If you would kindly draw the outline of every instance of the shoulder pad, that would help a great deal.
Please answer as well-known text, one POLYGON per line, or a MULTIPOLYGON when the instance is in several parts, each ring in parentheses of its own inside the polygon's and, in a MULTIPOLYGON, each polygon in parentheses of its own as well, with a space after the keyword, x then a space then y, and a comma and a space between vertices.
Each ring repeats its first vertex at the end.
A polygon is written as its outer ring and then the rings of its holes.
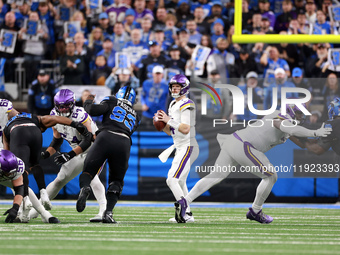
POLYGON ((195 105, 192 100, 191 100, 188 98, 183 99, 185 100, 181 100, 180 111, 182 111, 186 109, 195 109, 195 105))

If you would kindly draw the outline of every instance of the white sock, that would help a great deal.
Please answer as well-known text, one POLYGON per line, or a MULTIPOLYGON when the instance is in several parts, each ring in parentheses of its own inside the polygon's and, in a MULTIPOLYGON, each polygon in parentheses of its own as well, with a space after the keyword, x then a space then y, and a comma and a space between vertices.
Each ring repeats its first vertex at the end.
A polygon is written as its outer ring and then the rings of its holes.
POLYGON ((254 212, 257 213, 261 210, 262 210, 262 207, 265 201, 269 195, 271 191, 273 186, 275 183, 277 179, 277 175, 275 172, 274 175, 263 179, 262 180, 258 186, 256 192, 255 200, 254 201, 252 207, 254 212))
POLYGON ((105 210, 106 210, 106 206, 107 202, 105 194, 105 188, 99 178, 98 175, 96 175, 90 184, 94 195, 99 205, 99 215, 102 215, 105 210))

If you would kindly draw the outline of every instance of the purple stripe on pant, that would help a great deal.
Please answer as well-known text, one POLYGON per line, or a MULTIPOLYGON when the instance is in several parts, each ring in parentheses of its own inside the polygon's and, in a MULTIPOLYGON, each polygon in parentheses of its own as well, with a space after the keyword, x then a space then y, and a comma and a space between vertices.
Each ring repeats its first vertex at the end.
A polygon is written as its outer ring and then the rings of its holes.
POLYGON ((259 169, 262 173, 268 176, 272 176, 272 173, 267 172, 263 167, 264 166, 260 160, 253 154, 251 153, 250 155, 250 147, 254 147, 248 142, 244 142, 244 151, 246 155, 259 169), (248 150, 249 147, 249 152, 248 150))
POLYGON ((179 169, 178 168, 174 176, 173 177, 178 179, 180 176, 187 162, 190 157, 193 150, 193 146, 189 146, 187 149, 187 150, 184 156, 181 161, 179 169))

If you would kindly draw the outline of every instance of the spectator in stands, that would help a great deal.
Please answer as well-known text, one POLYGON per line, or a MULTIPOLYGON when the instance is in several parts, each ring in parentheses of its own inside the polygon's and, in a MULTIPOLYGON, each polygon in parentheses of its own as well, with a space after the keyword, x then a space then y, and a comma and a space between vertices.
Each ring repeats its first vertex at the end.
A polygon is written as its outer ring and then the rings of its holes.
MULTIPOLYGON (((253 93, 253 105, 255 109, 258 109, 258 104, 262 104, 264 99, 264 93, 263 89, 259 86, 258 85, 258 75, 256 72, 252 71, 248 73, 247 72, 245 82, 246 80, 246 84, 239 86, 239 87, 242 91, 244 95, 248 95, 248 88, 251 88, 253 93)), ((237 115, 237 120, 245 120, 258 119, 257 115, 251 112, 248 107, 248 103, 246 101, 245 103, 245 110, 244 115, 237 115)))
POLYGON ((165 67, 166 66, 166 62, 168 59, 167 57, 161 54, 161 49, 159 44, 155 41, 151 41, 149 42, 149 46, 150 54, 145 58, 141 59, 141 60, 138 64, 138 68, 139 68, 138 72, 138 76, 140 80, 140 83, 143 84, 145 80, 149 79, 153 77, 153 73, 152 72, 154 67, 157 66, 165 67))
POLYGON ((252 72, 257 72, 257 66, 254 58, 249 52, 246 48, 247 47, 242 47, 239 53, 239 57, 235 59, 235 66, 234 71, 232 75, 232 77, 242 78, 246 78, 246 76, 249 72, 254 71, 252 72))
POLYGON ((128 69, 127 68, 119 69, 116 67, 117 68, 113 68, 111 73, 106 80, 105 83, 106 86, 111 89, 111 95, 115 95, 121 87, 126 86, 130 86, 136 90, 140 85, 139 80, 138 78, 134 76, 132 68, 128 69))
POLYGON ((153 21, 152 24, 152 28, 155 29, 156 27, 160 28, 164 30, 165 28, 165 24, 167 15, 167 11, 166 9, 161 7, 162 8, 158 8, 156 12, 156 17, 153 21))
POLYGON ((111 69, 112 68, 108 67, 107 62, 105 56, 101 55, 97 55, 95 61, 95 67, 91 76, 91 84, 95 85, 99 85, 104 86, 107 78, 110 74, 111 73, 111 69))
POLYGON ((141 28, 141 24, 135 21, 135 11, 132 9, 128 9, 125 14, 125 16, 124 23, 123 21, 125 31, 129 34, 131 34, 131 31, 134 29, 139 28, 137 29, 141 28))
POLYGON ((222 38, 227 38, 224 33, 224 22, 219 17, 218 20, 217 18, 213 24, 213 31, 211 37, 214 47, 216 47, 217 43, 217 39, 222 38))
POLYGON ((83 107, 84 103, 86 100, 89 94, 90 96, 91 94, 90 90, 86 89, 84 90, 83 90, 80 98, 76 99, 76 103, 75 104, 76 106, 83 107))
POLYGON ((278 33, 282 31, 287 31, 290 21, 297 18, 297 14, 293 9, 293 5, 291 1, 292 0, 284 0, 282 3, 282 5, 283 13, 277 16, 276 18, 274 30, 278 33))
POLYGON ((133 29, 131 32, 131 41, 127 42, 123 48, 123 52, 127 53, 133 66, 135 66, 136 62, 143 56, 144 56, 148 55, 149 51, 148 45, 141 41, 141 30, 139 29, 133 29))
POLYGON ((80 22, 81 33, 82 31, 84 35, 87 39, 87 37, 90 31, 89 30, 87 26, 87 21, 84 16, 84 14, 80 11, 76 11, 72 16, 70 19, 71 22, 76 21, 80 22))
MULTIPOLYGON (((272 107, 273 103, 273 88, 277 88, 277 109, 280 109, 281 105, 281 88, 285 87, 289 87, 294 88, 295 86, 292 82, 288 81, 287 80, 287 75, 284 69, 280 67, 277 67, 274 72, 275 78, 275 82, 270 85, 264 91, 264 100, 263 109, 269 109, 272 107)), ((298 93, 291 93, 291 92, 286 94, 287 99, 288 98, 299 98, 298 93)))
POLYGON ((310 116, 309 117, 309 123, 314 124, 320 122, 321 122, 321 118, 322 116, 321 112, 317 110, 313 110, 315 111, 312 111, 310 116))
MULTIPOLYGON (((277 47, 277 48, 279 52, 279 58, 283 59, 284 60, 288 63, 290 70, 297 66, 299 57, 298 55, 298 51, 296 45, 297 44, 280 43, 277 47)), ((283 35, 287 35, 287 33, 286 31, 282 31, 278 34, 283 35)))
POLYGON ((172 45, 171 44, 170 42, 165 40, 165 36, 164 31, 161 27, 156 27, 154 31, 151 35, 150 39, 156 41, 161 47, 161 52, 166 53, 168 52, 168 48, 172 45))
POLYGON ((264 66, 261 64, 260 60, 263 54, 264 48, 264 43, 256 43, 252 46, 249 47, 251 47, 251 51, 257 66, 258 74, 263 74, 264 70, 264 66))
POLYGON ((208 34, 210 31, 210 25, 204 18, 204 11, 202 7, 197 7, 194 11, 193 16, 194 14, 194 19, 197 25, 198 32, 201 34, 208 34))
POLYGON ((156 0, 149 0, 147 1, 146 2, 146 8, 150 10, 154 13, 156 13, 156 7, 160 8, 160 6, 156 6, 156 0))
POLYGON ((23 1, 23 3, 21 4, 16 5, 11 8, 14 10, 16 9, 15 13, 16 19, 16 23, 18 27, 22 28, 24 25, 25 19, 28 19, 30 10, 30 6, 29 6, 27 1, 23 1))
POLYGON ((232 37, 233 36, 235 31, 234 26, 235 25, 230 25, 229 29, 227 33, 227 38, 229 46, 227 50, 235 56, 236 57, 234 58, 239 57, 239 53, 241 49, 241 45, 233 42, 232 37))
POLYGON ((152 22, 150 18, 145 17, 144 19, 143 17, 141 24, 141 28, 142 42, 147 43, 150 41, 149 39, 151 32, 152 22))
POLYGON ((274 32, 272 27, 270 26, 270 22, 268 18, 266 17, 262 17, 261 22, 261 32, 265 33, 266 34, 273 34, 274 32))
POLYGON ((75 55, 75 45, 73 41, 70 40, 66 42, 66 53, 60 60, 60 70, 62 75, 63 73, 64 77, 64 84, 67 85, 82 85, 82 75, 85 69, 84 61, 82 57, 77 55, 75 55))
POLYGON ((242 0, 242 26, 243 30, 247 28, 252 23, 253 11, 250 11, 249 8, 249 4, 248 0, 242 0))
POLYGON ((228 45, 229 47, 227 39, 221 38, 220 37, 217 41, 217 49, 214 50, 212 54, 208 57, 207 62, 207 70, 209 75, 212 70, 219 70, 219 73, 221 77, 221 80, 223 84, 227 84, 229 80, 231 72, 232 74, 235 61, 235 59, 234 55, 228 52, 227 51, 228 45))
POLYGON ((293 10, 295 7, 296 12, 299 13, 302 11, 304 12, 305 10, 305 1, 303 0, 295 0, 294 3, 294 5, 293 10))
POLYGON ((47 26, 49 34, 46 44, 45 59, 52 59, 54 51, 55 38, 54 19, 57 13, 56 12, 52 4, 51 3, 43 2, 39 2, 38 9, 38 13, 40 18, 47 26))
POLYGON ((324 100, 324 107, 323 116, 326 120, 327 119, 328 113, 328 106, 336 97, 340 97, 340 94, 339 83, 337 75, 334 73, 332 72, 328 74, 325 85, 324 86, 322 91, 322 95, 324 100))
POLYGON ((197 25, 195 21, 196 20, 188 20, 186 24, 186 27, 189 32, 189 43, 195 44, 196 45, 200 44, 201 39, 202 35, 197 31, 197 25))
POLYGON ((136 21, 140 23, 144 17, 148 17, 150 20, 154 20, 154 16, 152 11, 147 9, 146 8, 146 0, 135 0, 134 5, 136 13, 136 21))
POLYGON ((308 80, 309 79, 304 79, 303 74, 302 68, 296 67, 292 70, 292 80, 293 84, 297 87, 303 88, 309 90, 311 92, 312 92, 312 88, 308 80))
MULTIPOLYGON (((15 46, 14 53, 0 52, 0 58, 4 58, 6 59, 5 66, 5 81, 8 82, 14 82, 14 76, 15 66, 13 62, 15 57, 19 56, 21 47, 21 42, 17 39, 15 46)), ((16 18, 15 17, 15 13, 11 11, 5 15, 5 23, 0 26, 0 30, 4 29, 9 30, 14 32, 18 32, 20 29, 15 23, 16 18)), ((0 41, 3 41, 3 38, 0 38, 0 41)))
POLYGON ((263 54, 261 57, 260 62, 265 68, 264 72, 264 76, 265 76, 268 69, 273 70, 275 70, 280 67, 284 69, 286 73, 287 77, 290 76, 290 71, 289 66, 286 60, 280 58, 278 48, 274 46, 268 46, 263 53, 263 54))
POLYGON ((38 22, 37 28, 36 35, 32 36, 28 35, 26 27, 21 28, 19 32, 18 38, 23 42, 22 46, 22 50, 24 57, 25 61, 24 65, 26 72, 26 82, 31 83, 36 77, 37 71, 37 67, 43 59, 45 54, 46 45, 46 41, 49 35, 47 26, 39 20, 39 16, 37 12, 31 12, 29 16, 28 21, 38 22))
POLYGON ((131 40, 129 35, 128 34, 124 29, 124 27, 123 23, 119 22, 116 22, 114 26, 114 33, 112 37, 113 45, 113 49, 117 52, 122 51, 123 48, 127 42, 131 40))
POLYGON ((79 32, 75 34, 74 39, 76 49, 75 54, 75 55, 82 56, 82 57, 84 61, 84 71, 82 79, 83 83, 87 85, 90 84, 90 65, 92 65, 93 53, 91 49, 85 44, 85 40, 84 35, 82 32, 79 32))
POLYGON ((299 13, 298 11, 297 22, 297 31, 293 33, 296 34, 309 34, 310 32, 311 26, 308 22, 306 17, 306 13, 302 10, 301 9, 299 13))
POLYGON ((33 81, 29 88, 28 93, 28 102, 27 104, 28 112, 33 113, 39 115, 49 115, 54 106, 53 99, 58 90, 56 89, 54 81, 50 79, 50 75, 43 69, 41 69, 38 74, 37 79, 33 81))
POLYGON ((115 0, 113 4, 107 7, 106 12, 107 13, 109 18, 109 22, 110 26, 114 26, 116 22, 123 22, 124 20, 126 11, 132 7, 123 0, 115 0))
POLYGON ((165 28, 164 33, 165 37, 165 41, 167 41, 171 44, 173 44, 174 43, 176 38, 177 38, 177 33, 178 29, 175 26, 175 25, 177 22, 176 16, 172 14, 167 14, 167 16, 165 22, 165 28))
POLYGON ((306 66, 305 68, 307 77, 318 78, 322 77, 322 70, 327 61, 329 44, 325 44, 323 43, 321 44, 317 44, 313 46, 313 49, 316 50, 316 55, 311 56, 306 62, 306 66))
POLYGON ((314 2, 314 0, 306 0, 306 7, 305 5, 306 13, 306 18, 309 24, 314 24, 316 21, 316 6, 314 2))
POLYGON ((100 27, 97 27, 92 30, 90 35, 89 37, 89 41, 88 45, 89 47, 92 51, 94 55, 97 55, 103 48, 103 42, 104 38, 102 30, 100 27))
MULTIPOLYGON (((190 5, 190 9, 192 13, 197 7, 201 7, 203 8, 205 17, 211 15, 212 7, 212 1, 211 1, 207 0, 199 0, 195 1, 191 1, 190 5)), ((189 5, 189 1, 185 0, 187 1, 183 1, 183 2, 187 2, 189 5)), ((178 5, 180 5, 181 1, 180 2, 179 0, 178 5)), ((214 2, 216 2, 217 1, 213 1, 214 2)))
POLYGON ((328 21, 330 19, 329 14, 329 12, 328 7, 332 5, 333 5, 333 1, 331 0, 322 0, 322 9, 323 13, 327 16, 326 17, 328 21))
POLYGON ((267 17, 269 19, 271 28, 273 29, 275 25, 275 15, 270 9, 270 5, 269 0, 258 0, 258 4, 259 10, 262 16, 263 17, 267 17))
POLYGON ((316 21, 314 25, 314 29, 313 33, 316 34, 332 34, 332 28, 329 22, 327 21, 326 20, 326 15, 322 10, 318 10, 316 13, 317 20, 316 21))
POLYGON ((106 58, 107 62, 107 66, 111 68, 114 68, 116 64, 115 61, 115 56, 116 52, 113 48, 113 44, 111 40, 112 39, 108 37, 104 39, 103 46, 103 50, 102 50, 99 52, 98 52, 97 56, 102 55, 106 58))
MULTIPOLYGON (((176 45, 172 45, 169 50, 170 59, 166 61, 166 67, 169 68, 173 69, 178 71, 179 72, 175 74, 184 74, 186 62, 186 60, 180 57, 180 53, 179 46, 175 44, 176 45)), ((169 78, 169 76, 171 77, 175 75, 168 75, 169 78)))
POLYGON ((262 17, 261 13, 257 12, 255 12, 252 17, 252 20, 250 24, 244 28, 244 33, 252 34, 254 30, 255 31, 260 32, 262 31, 262 17))
POLYGON ((214 1, 212 6, 211 9, 211 15, 205 18, 205 21, 212 26, 210 26, 210 29, 215 29, 213 28, 214 22, 218 19, 220 19, 223 23, 224 34, 225 32, 226 34, 229 29, 229 25, 230 25, 227 17, 223 15, 222 14, 222 5, 220 1, 214 1))
POLYGON ((190 11, 189 1, 187 0, 181 0, 179 1, 178 2, 178 7, 176 10, 176 17, 178 22, 176 26, 179 27, 184 27, 187 20, 192 19, 194 18, 190 11))
POLYGON ((107 13, 105 12, 103 12, 99 14, 98 18, 98 22, 99 26, 98 27, 102 29, 102 31, 104 38, 112 35, 113 33, 113 26, 110 26, 109 19, 109 17, 107 13))
POLYGON ((177 36, 176 44, 180 47, 181 57, 187 60, 190 58, 193 50, 189 46, 189 33, 185 28, 181 28, 177 33, 178 33, 178 38, 177 36))
POLYGON ((157 65, 153 67, 152 74, 152 78, 144 81, 142 87, 143 89, 141 97, 141 102, 143 111, 141 124, 148 128, 153 127, 153 117, 155 113, 159 110, 166 111, 166 106, 167 98, 169 94, 169 88, 167 82, 163 78, 164 74, 164 70, 162 66, 157 65))

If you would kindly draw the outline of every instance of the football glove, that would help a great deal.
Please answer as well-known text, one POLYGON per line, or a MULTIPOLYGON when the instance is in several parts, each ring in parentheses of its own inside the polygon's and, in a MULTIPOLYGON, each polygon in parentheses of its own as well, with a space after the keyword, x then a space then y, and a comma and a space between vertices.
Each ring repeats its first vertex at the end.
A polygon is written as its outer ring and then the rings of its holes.
POLYGON ((54 159, 54 163, 55 161, 56 165, 61 165, 67 162, 73 158, 73 157, 77 155, 76 154, 72 149, 70 152, 66 153, 59 153, 59 155, 57 155, 54 159))
POLYGON ((45 151, 41 152, 41 157, 42 159, 46 159, 50 157, 50 153, 48 151, 45 151))
POLYGON ((88 131, 86 127, 81 123, 80 122, 72 121, 72 123, 70 125, 71 127, 76 128, 76 129, 80 134, 84 135, 88 133, 88 131))
POLYGON ((6 219, 5 220, 6 223, 13 223, 13 222, 17 216, 19 208, 19 205, 17 204, 13 204, 13 207, 7 210, 3 215, 7 215, 6 219))

